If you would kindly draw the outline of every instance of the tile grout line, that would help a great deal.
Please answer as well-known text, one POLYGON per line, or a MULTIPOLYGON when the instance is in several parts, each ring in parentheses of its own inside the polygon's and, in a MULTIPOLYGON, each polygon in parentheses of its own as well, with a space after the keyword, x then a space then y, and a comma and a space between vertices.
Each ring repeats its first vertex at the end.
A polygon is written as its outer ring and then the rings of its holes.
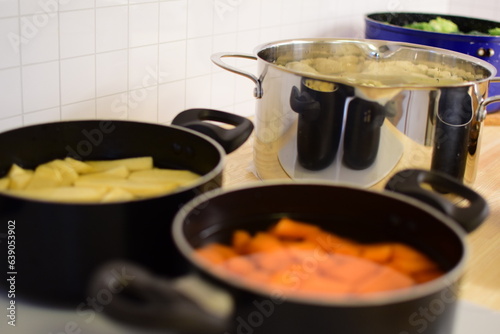
POLYGON ((98 116, 98 108, 97 101, 98 91, 97 93, 98 88, 98 84, 97 80, 98 76, 97 55, 97 7, 96 0, 94 0, 94 116, 97 120, 98 116))
POLYGON ((129 108, 130 104, 130 96, 131 96, 130 92, 131 88, 130 83, 130 0, 126 4, 127 10, 127 48, 126 46, 127 54, 127 69, 126 74, 127 86, 126 97, 127 95, 126 114, 124 118, 124 119, 129 120, 130 118, 130 112, 129 108))
POLYGON ((156 82, 156 94, 157 92, 156 101, 156 123, 160 123, 160 88, 159 90, 160 84, 160 79, 161 81, 160 74, 160 43, 161 39, 160 39, 161 9, 161 3, 162 2, 158 1, 157 14, 158 12, 157 43, 157 50, 156 73, 157 77, 156 82))
MULTIPOLYGON (((188 45, 189 17, 189 0, 186 0, 185 16, 186 18, 186 27, 184 32, 185 42, 184 51, 185 59, 187 58, 188 54, 188 45)), ((183 110, 187 109, 188 101, 187 102, 188 81, 187 74, 188 76, 188 65, 186 61, 185 60, 184 75, 183 74, 184 82, 184 97, 183 110)))
POLYGON ((61 14, 60 9, 58 6, 57 15, 57 28, 58 50, 58 58, 57 58, 59 73, 59 78, 58 82, 59 90, 59 118, 60 122, 63 118, 62 103, 62 72, 61 51, 61 14))
MULTIPOLYGON (((25 126, 25 120, 24 99, 24 88, 23 90, 24 85, 23 72, 24 72, 22 60, 22 47, 23 46, 19 45, 19 72, 20 84, 21 116, 21 125, 25 126)), ((20 0, 18 2, 18 23, 19 35, 20 37, 22 33, 21 28, 21 11, 20 0)))

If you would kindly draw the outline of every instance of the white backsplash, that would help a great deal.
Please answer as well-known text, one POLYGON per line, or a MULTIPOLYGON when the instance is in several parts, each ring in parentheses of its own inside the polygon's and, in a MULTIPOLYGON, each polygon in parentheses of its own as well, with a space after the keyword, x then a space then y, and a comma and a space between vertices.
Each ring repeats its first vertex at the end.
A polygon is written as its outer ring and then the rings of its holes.
MULTIPOLYGON (((161 1, 139 0, 0 0, 0 131, 16 127, 50 121, 103 118, 112 119, 127 119, 166 124, 179 112, 185 109, 198 107, 219 109, 249 116, 254 112, 253 84, 250 80, 222 70, 211 63, 210 54, 222 51, 249 53, 259 44, 282 39, 308 37, 339 37, 362 38, 364 28, 363 17, 366 13, 378 11, 412 11, 450 13, 498 20, 500 5, 497 0, 483 0, 480 6, 467 0, 358 0, 349 2, 329 0, 173 0, 161 1)), ((242 68, 255 72, 255 62, 239 62, 242 68)))

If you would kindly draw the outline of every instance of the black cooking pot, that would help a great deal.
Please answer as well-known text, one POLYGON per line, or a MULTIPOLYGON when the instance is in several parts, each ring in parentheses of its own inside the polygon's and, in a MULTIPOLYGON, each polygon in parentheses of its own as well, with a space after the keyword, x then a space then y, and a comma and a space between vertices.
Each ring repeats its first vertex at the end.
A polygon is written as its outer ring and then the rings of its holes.
MULTIPOLYGON (((92 296, 115 285, 117 281, 110 273, 117 270, 126 272, 129 280, 120 288, 127 293, 114 293, 104 311, 116 318, 141 327, 171 328, 180 333, 331 333, 354 334, 364 333, 381 334, 422 333, 431 334, 452 333, 459 283, 465 268, 467 256, 466 233, 478 227, 488 214, 488 207, 484 199, 470 189, 445 174, 415 170, 405 170, 395 175, 387 185, 387 189, 395 191, 378 192, 346 186, 335 186, 316 183, 270 183, 224 191, 212 191, 196 198, 181 209, 174 220, 173 229, 174 239, 180 250, 201 276, 230 293, 234 304, 228 317, 219 319, 182 293, 171 281, 156 277, 131 264, 113 263, 97 272, 89 291, 92 296), (265 230, 283 216, 317 224, 324 229, 361 242, 400 241, 415 247, 436 261, 446 273, 435 280, 402 290, 355 297, 322 299, 285 295, 276 288, 265 290, 222 275, 194 255, 194 249, 214 241, 228 243, 235 229, 254 231, 265 230), (456 206, 433 191, 423 189, 424 184, 434 186, 465 198, 470 204, 466 207, 456 206)), ((314 267, 314 261, 321 261, 313 257, 307 263, 308 268, 314 267)))
POLYGON ((0 285, 6 285, 8 277, 15 276, 15 291, 18 298, 23 296, 47 302, 80 302, 85 300, 87 283, 90 274, 97 266, 114 259, 126 259, 144 266, 159 274, 173 276, 185 273, 188 268, 186 261, 179 254, 171 239, 171 223, 175 213, 188 201, 199 194, 221 186, 224 156, 242 144, 252 132, 253 124, 245 118, 215 110, 201 109, 191 109, 183 112, 168 126, 129 121, 115 120, 104 121, 94 120, 60 122, 30 126, 0 133, 0 175, 5 175, 14 162, 24 168, 32 169, 40 164, 69 156, 83 160, 108 160, 152 155, 155 167, 164 168, 187 169, 201 175, 200 179, 192 185, 167 195, 133 201, 102 204, 77 204, 40 201, 11 196, 7 193, 0 193, 0 261, 4 268, 0 274, 0 285), (209 121, 223 122, 234 127, 228 128, 218 127, 209 121), (13 265, 7 269, 6 263, 13 265), (190 130, 195 127, 200 131, 190 130))

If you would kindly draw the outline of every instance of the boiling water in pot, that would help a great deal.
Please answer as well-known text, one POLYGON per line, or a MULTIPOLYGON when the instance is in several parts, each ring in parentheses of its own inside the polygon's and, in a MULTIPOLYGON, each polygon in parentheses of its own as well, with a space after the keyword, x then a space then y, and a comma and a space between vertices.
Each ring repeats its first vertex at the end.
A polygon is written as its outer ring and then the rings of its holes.
POLYGON ((310 75, 323 75, 331 77, 332 80, 341 80, 351 84, 354 84, 373 87, 392 87, 400 85, 426 85, 439 86, 454 85, 481 78, 480 76, 462 69, 454 69, 446 65, 438 66, 430 64, 420 63, 416 63, 404 60, 370 59, 360 56, 345 56, 335 57, 325 57, 311 58, 298 61, 293 61, 283 64, 284 68, 310 75))

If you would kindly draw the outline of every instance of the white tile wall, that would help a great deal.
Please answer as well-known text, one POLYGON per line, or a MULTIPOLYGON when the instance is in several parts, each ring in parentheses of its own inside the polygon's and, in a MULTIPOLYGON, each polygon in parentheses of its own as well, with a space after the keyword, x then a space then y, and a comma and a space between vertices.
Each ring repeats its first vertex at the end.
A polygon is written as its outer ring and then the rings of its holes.
MULTIPOLYGON (((254 111, 253 85, 250 80, 222 70, 211 63, 209 55, 221 51, 251 53, 256 46, 262 43, 287 38, 313 37, 363 37, 363 14, 376 11, 406 11, 451 12, 495 19, 500 11, 498 0, 483 0, 480 6, 465 0, 436 1, 432 0, 360 0, 348 2, 335 0, 76 0, 0 0, 0 131, 19 126, 49 121, 92 118, 129 119, 168 124, 177 113, 186 108, 199 107, 215 108, 250 116, 254 111)), ((255 62, 239 61, 235 63, 249 71, 255 71, 255 62)))
POLYGON ((168 1, 166 2, 161 2, 159 10, 159 42, 163 43, 187 39, 187 1, 168 1))
POLYGON ((159 29, 159 6, 158 1, 154 3, 149 3, 129 5, 128 27, 129 41, 129 47, 136 47, 158 43, 159 29))
POLYGON ((64 60, 60 63, 55 61, 23 66, 20 71, 22 83, 22 102, 23 112, 29 112, 57 107, 60 103, 60 91, 61 85, 65 83, 60 75, 60 65, 62 65, 64 60))
POLYGON ((19 67, 15 67, 1 71, 0 72, 0 105, 2 109, 2 117, 10 117, 22 114, 22 91, 20 69, 19 67))
POLYGON ((1 1, 0 2, 0 18, 5 17, 14 16, 18 15, 19 10, 18 5, 18 0, 3 0, 1 1))
POLYGON ((126 91, 128 87, 128 53, 126 49, 102 53, 96 55, 96 96, 98 97, 110 95, 126 91))
POLYGON ((465 0, 452 0, 450 7, 450 12, 453 14, 479 18, 496 21, 500 21, 500 1, 488 1, 479 3, 476 5, 472 5, 471 1, 465 0))
POLYGON ((96 52, 99 53, 109 51, 124 49, 128 48, 128 12, 129 14, 128 6, 114 6, 112 7, 96 8, 96 52))
MULTIPOLYGON (((59 60, 60 44, 61 38, 59 34, 60 24, 60 20, 58 16, 39 16, 44 18, 32 21, 25 16, 21 17, 20 32, 21 39, 20 48, 21 61, 22 65, 47 62, 59 60), (39 22, 35 26, 33 22, 39 22)), ((73 40, 64 40, 63 42, 70 42, 74 44, 73 40)))
POLYGON ((96 28, 95 17, 95 10, 86 9, 88 10, 81 10, 65 12, 61 12, 59 15, 59 30, 60 52, 60 57, 64 59, 65 58, 76 57, 95 53, 96 37, 95 26, 96 28))
POLYGON ((88 55, 79 57, 64 59, 60 60, 60 100, 62 105, 64 105, 79 102, 90 99, 95 98, 96 85, 95 64, 95 55, 88 55))

